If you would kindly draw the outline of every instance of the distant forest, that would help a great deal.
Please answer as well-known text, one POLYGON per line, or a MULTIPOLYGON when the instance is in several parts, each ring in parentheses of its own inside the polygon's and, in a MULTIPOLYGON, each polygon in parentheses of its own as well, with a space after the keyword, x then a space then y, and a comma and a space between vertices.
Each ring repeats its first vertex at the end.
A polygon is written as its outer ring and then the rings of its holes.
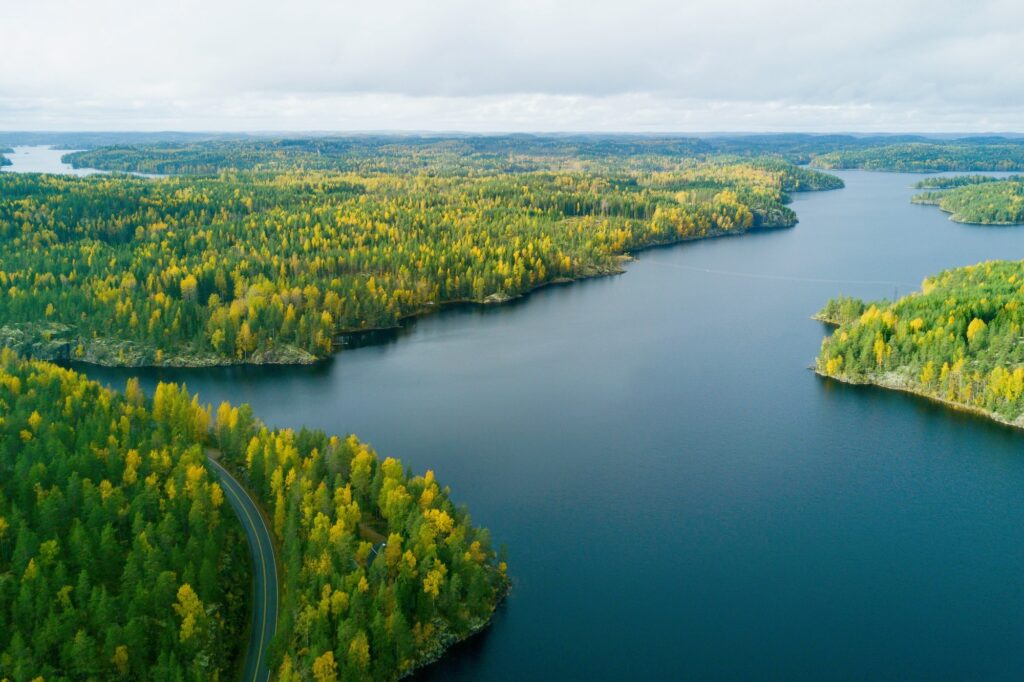
POLYGON ((1014 225, 1024 223, 1024 178, 1018 175, 1002 179, 982 176, 962 176, 951 178, 940 178, 927 182, 918 183, 919 187, 939 188, 913 196, 914 203, 934 205, 951 214, 950 219, 957 222, 984 225, 1014 225))
POLYGON ((951 143, 920 142, 893 144, 838 150, 815 156, 811 162, 814 167, 827 170, 855 169, 914 172, 963 171, 1015 171, 1024 170, 1024 143, 1019 140, 1001 140, 997 142, 983 138, 956 141, 951 143))
MULTIPOLYGON (((759 134, 694 137, 663 135, 522 135, 481 136, 381 135, 257 138, 216 136, 149 139, 115 138, 64 138, 61 143, 87 149, 107 147, 66 157, 76 167, 166 174, 175 173, 213 174, 223 170, 294 168, 389 172, 417 170, 438 171, 437 159, 446 155, 456 161, 447 170, 456 171, 463 163, 508 172, 531 170, 564 170, 598 162, 606 168, 614 161, 619 168, 656 170, 685 158, 701 160, 731 156, 743 159, 771 156, 799 165, 810 163, 824 169, 856 168, 911 171, 968 170, 1017 170, 1024 159, 1024 138, 985 137, 933 138, 916 135, 867 136, 795 134, 759 134)), ((0 133, 0 143, 13 143, 0 133)))

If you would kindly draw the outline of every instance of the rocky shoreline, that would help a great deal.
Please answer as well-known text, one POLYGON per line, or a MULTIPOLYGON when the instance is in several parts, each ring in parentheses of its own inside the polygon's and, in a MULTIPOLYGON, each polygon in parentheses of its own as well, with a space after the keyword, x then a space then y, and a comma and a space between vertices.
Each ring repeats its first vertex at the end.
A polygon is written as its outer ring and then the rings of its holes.
POLYGON ((944 398, 924 391, 914 385, 910 379, 896 372, 890 372, 880 376, 867 376, 863 378, 855 378, 843 375, 833 375, 814 368, 815 373, 822 377, 831 379, 852 385, 867 385, 910 394, 937 403, 954 410, 982 417, 1013 428, 1024 429, 1024 415, 1011 420, 995 412, 944 398))

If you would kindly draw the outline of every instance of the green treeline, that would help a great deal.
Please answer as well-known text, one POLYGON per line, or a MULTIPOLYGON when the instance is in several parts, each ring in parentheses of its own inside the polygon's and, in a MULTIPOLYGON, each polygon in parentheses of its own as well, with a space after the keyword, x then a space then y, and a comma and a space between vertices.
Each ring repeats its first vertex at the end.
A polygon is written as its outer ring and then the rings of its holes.
MULTIPOLYGON (((372 136, 293 138, 169 140, 161 142, 123 143, 65 155, 64 160, 76 167, 92 167, 112 171, 169 174, 216 174, 224 170, 327 170, 364 173, 421 173, 463 175, 482 172, 518 173, 537 171, 585 170, 595 172, 651 172, 677 169, 681 162, 689 165, 728 158, 738 162, 770 157, 801 165, 818 155, 837 150, 856 149, 899 141, 925 141, 920 136, 857 137, 840 135, 771 134, 700 138, 624 135, 522 135, 454 137, 372 136)), ((91 147, 88 137, 80 142, 79 147, 91 147)))
POLYGON ((10 174, 0 175, 0 343, 40 358, 73 358, 105 364, 203 365, 242 362, 308 363, 331 353, 336 336, 342 332, 394 326, 403 318, 451 301, 502 301, 552 281, 617 271, 622 253, 649 245, 795 223, 795 215, 786 205, 789 191, 841 187, 838 179, 777 161, 695 164, 690 160, 671 171, 623 173, 561 172, 361 175, 331 171, 227 172, 211 177, 179 177, 151 180, 118 175, 86 177, 10 174))
POLYGON ((823 308, 812 318, 836 326, 842 325, 851 322, 860 316, 865 308, 865 303, 861 300, 845 296, 841 296, 829 300, 823 308))
POLYGON ((1024 170, 1024 142, 1004 140, 988 143, 963 140, 949 143, 933 142, 919 142, 872 146, 834 151, 815 156, 811 162, 811 166, 822 169, 859 169, 912 172, 961 171, 1013 171, 1024 170))
POLYGON ((998 225, 1007 225, 1024 223, 1024 180, 1017 176, 1006 179, 987 179, 946 185, 951 189, 925 192, 911 198, 914 203, 936 205, 942 210, 951 214, 950 219, 962 223, 998 225))
POLYGON ((851 382, 866 382, 906 389, 982 411, 1009 422, 1022 423, 1024 409, 1024 345, 1020 342, 1024 325, 1024 261, 994 261, 947 271, 925 280, 921 291, 891 303, 866 304, 846 298, 829 304, 820 316, 840 323, 836 330, 824 341, 817 362, 818 372, 851 382))
POLYGON ((353 437, 339 438, 312 431, 269 430, 254 420, 249 409, 222 404, 217 412, 215 434, 225 462, 241 473, 272 519, 272 531, 280 544, 283 573, 281 616, 271 658, 280 682, 309 680, 310 671, 317 680, 392 680, 438 657, 446 647, 485 626, 508 587, 506 568, 493 549, 488 532, 472 526, 467 511, 454 506, 429 470, 424 476, 411 476, 395 458, 379 459, 371 449, 353 437))
POLYGON ((64 160, 76 167, 92 167, 106 170, 171 174, 214 175, 224 170, 326 170, 366 174, 423 173, 465 176, 476 173, 513 173, 572 170, 665 170, 677 167, 681 159, 695 161, 713 153, 712 147, 703 140, 677 137, 584 136, 540 137, 524 136, 481 136, 450 138, 399 136, 372 136, 200 141, 191 143, 166 143, 109 146, 65 155, 64 160))
POLYGON ((923 179, 915 184, 915 188, 920 189, 936 189, 940 190, 985 183, 1008 181, 1024 181, 1024 176, 1016 175, 1004 177, 998 177, 986 175, 959 175, 955 176, 943 176, 923 179))
POLYGON ((950 169, 958 162, 979 163, 978 169, 995 169, 994 163, 1020 157, 1021 138, 977 137, 939 140, 918 135, 858 136, 822 134, 757 134, 688 138, 676 136, 618 135, 536 135, 446 136, 377 135, 269 138, 229 135, 150 134, 69 134, 65 137, 42 134, 27 137, 0 133, 0 141, 38 144, 49 143, 89 150, 67 155, 65 159, 76 167, 94 167, 107 170, 173 174, 216 174, 224 170, 289 170, 297 168, 366 173, 422 172, 464 175, 470 172, 517 172, 579 170, 653 171, 674 169, 682 159, 694 162, 730 157, 740 161, 770 156, 801 165, 823 156, 829 167, 862 167, 852 160, 883 155, 890 159, 874 167, 895 170, 886 164, 905 161, 923 147, 950 169), (835 165, 838 159, 847 159, 852 165, 835 165))
POLYGON ((175 386, 161 387, 156 404, 145 399, 133 381, 124 395, 110 391, 76 373, 46 363, 21 360, 5 348, 0 357, 0 678, 20 682, 31 680, 208 680, 232 676, 247 617, 248 559, 241 530, 219 487, 205 468, 202 442, 207 432, 209 414, 175 386))
POLYGON ((805 162, 813 155, 806 150, 834 148, 822 138, 812 137, 800 143, 783 136, 700 139, 615 136, 605 137, 563 137, 504 136, 447 138, 363 137, 233 141, 108 146, 64 155, 63 160, 77 168, 97 168, 114 172, 136 172, 166 175, 216 175, 227 170, 274 172, 305 170, 333 171, 366 175, 420 174, 463 177, 504 174, 584 172, 603 176, 649 174, 693 169, 703 164, 751 164, 770 170, 786 170, 788 175, 800 174, 819 189, 841 187, 841 181, 791 165, 805 162))

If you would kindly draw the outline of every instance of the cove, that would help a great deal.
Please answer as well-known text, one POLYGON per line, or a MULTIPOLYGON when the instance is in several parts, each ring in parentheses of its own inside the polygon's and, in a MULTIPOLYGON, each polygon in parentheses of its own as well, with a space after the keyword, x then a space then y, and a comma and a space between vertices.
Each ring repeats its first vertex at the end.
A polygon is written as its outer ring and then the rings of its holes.
POLYGON ((267 424, 354 433, 418 471, 431 468, 508 550, 514 589, 490 628, 417 676, 425 680, 1006 678, 1024 672, 1024 442, 1019 432, 902 394, 826 381, 808 371, 827 328, 809 319, 831 295, 846 294, 868 299, 908 293, 937 270, 994 258, 1024 258, 1024 230, 952 224, 938 209, 909 203, 917 175, 849 171, 842 191, 794 195, 798 226, 641 252, 624 275, 542 289, 514 305, 455 308, 424 318, 378 343, 349 348, 326 363, 309 367, 244 367, 191 370, 83 369, 90 377, 119 386, 136 374, 150 391, 158 379, 184 381, 205 402, 248 402, 267 424))

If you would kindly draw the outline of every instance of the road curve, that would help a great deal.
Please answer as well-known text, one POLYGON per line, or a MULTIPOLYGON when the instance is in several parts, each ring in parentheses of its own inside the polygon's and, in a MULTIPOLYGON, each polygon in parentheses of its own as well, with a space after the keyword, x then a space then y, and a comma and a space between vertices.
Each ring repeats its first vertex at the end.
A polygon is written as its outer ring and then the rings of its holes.
POLYGON ((241 679, 245 682, 269 682, 270 670, 267 660, 269 645, 276 631, 279 601, 279 585, 273 546, 270 533, 256 505, 245 490, 224 467, 208 456, 209 461, 221 484, 245 531, 250 549, 253 571, 252 609, 250 637, 241 679))

